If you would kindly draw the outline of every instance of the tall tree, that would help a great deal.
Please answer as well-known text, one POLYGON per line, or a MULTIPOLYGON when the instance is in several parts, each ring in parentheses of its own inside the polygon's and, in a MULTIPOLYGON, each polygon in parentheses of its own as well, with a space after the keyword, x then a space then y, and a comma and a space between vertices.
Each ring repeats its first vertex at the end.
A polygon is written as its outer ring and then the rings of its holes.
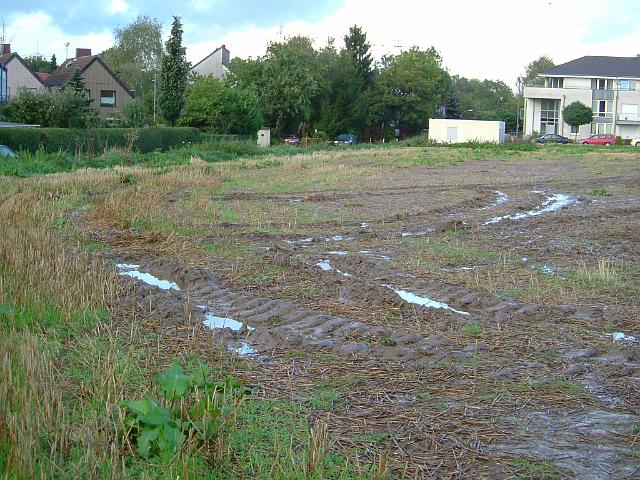
POLYGON ((23 59, 25 63, 31 71, 35 72, 52 73, 55 69, 50 62, 43 56, 39 54, 28 56, 23 59))
POLYGON ((439 53, 432 47, 423 52, 415 47, 396 56, 387 56, 383 58, 379 79, 377 83, 373 108, 374 119, 387 125, 393 124, 411 134, 419 133, 426 126, 430 117, 436 116, 439 107, 447 103, 451 86, 451 78, 442 65, 442 59, 439 53))
POLYGON ((73 76, 69 81, 67 85, 69 89, 77 94, 85 96, 85 84, 79 69, 76 69, 73 76))
POLYGON ((182 45, 182 38, 183 32, 180 17, 174 16, 173 22, 169 39, 167 40, 161 60, 160 88, 159 105, 164 118, 174 125, 179 117, 182 109, 185 104, 185 92, 187 85, 188 73, 189 65, 186 60, 186 53, 185 49, 182 45))
POLYGON ((348 52, 365 87, 369 86, 371 81, 372 66, 373 60, 370 50, 371 46, 367 41, 366 35, 359 26, 355 25, 349 28, 349 32, 344 38, 346 51, 348 52))
POLYGON ((544 79, 538 77, 539 73, 547 69, 554 67, 555 65, 554 61, 547 55, 543 55, 537 59, 533 60, 526 66, 524 75, 522 80, 523 86, 544 86, 544 79))
POLYGON ((51 58, 49 62, 49 65, 50 73, 56 70, 58 67, 57 59, 55 53, 53 53, 51 58))
POLYGON ((110 68, 135 91, 138 98, 148 96, 153 90, 154 77, 158 73, 162 54, 162 25, 157 19, 146 16, 139 16, 135 21, 124 27, 115 29, 115 45, 102 53, 101 56, 110 68))

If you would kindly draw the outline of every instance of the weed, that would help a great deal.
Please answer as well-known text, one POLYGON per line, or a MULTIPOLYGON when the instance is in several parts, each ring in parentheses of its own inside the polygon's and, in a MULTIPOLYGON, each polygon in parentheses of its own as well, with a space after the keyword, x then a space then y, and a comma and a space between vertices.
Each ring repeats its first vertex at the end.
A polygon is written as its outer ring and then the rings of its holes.
POLYGON ((470 336, 478 336, 483 335, 484 331, 482 326, 476 323, 473 323, 468 325, 464 328, 461 331, 462 334, 470 336))
POLYGON ((515 462, 516 466, 521 470, 518 473, 520 477, 529 478, 539 480, 558 480, 566 477, 565 472, 561 469, 555 466, 549 461, 538 462, 527 459, 522 459, 515 462))
POLYGON ((612 196, 612 193, 608 192, 605 188, 601 187, 598 187, 591 192, 592 195, 597 196, 612 196))

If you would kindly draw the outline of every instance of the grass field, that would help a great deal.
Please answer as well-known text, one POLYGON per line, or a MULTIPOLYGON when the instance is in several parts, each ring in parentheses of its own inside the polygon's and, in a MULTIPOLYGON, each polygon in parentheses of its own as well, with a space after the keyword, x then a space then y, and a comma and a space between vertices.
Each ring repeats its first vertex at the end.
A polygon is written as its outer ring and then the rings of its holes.
POLYGON ((210 144, 139 156, 116 150, 94 159, 40 155, 0 165, 0 342, 0 478, 278 478, 282 479, 507 478, 634 478, 640 471, 640 152, 631 147, 605 148, 467 145, 462 148, 434 147, 414 141, 381 147, 258 150, 246 143, 210 144))

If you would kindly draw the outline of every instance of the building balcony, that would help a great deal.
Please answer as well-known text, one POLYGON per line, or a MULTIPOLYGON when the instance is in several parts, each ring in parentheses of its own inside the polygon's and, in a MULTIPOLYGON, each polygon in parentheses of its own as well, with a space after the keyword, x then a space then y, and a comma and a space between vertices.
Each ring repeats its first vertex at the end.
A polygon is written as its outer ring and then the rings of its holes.
POLYGON ((525 87, 524 92, 524 97, 530 99, 560 99, 564 96, 568 95, 567 89, 562 88, 540 87, 525 87))
POLYGON ((640 114, 634 113, 620 113, 622 114, 618 114, 618 123, 620 124, 633 125, 640 125, 640 114))

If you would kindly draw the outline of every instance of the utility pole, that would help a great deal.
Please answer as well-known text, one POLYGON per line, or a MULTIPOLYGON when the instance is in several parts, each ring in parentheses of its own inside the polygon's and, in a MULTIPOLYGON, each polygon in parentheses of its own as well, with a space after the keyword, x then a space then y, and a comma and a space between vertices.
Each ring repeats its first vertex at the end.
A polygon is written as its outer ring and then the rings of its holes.
POLYGON ((157 73, 154 73, 154 77, 153 82, 154 86, 153 97, 153 121, 155 127, 156 125, 156 106, 157 86, 157 73))
POLYGON ((516 85, 517 85, 518 94, 517 101, 517 109, 516 116, 517 120, 516 125, 516 138, 518 138, 518 134, 520 129, 520 102, 522 98, 523 94, 522 85, 522 77, 518 77, 516 85))

